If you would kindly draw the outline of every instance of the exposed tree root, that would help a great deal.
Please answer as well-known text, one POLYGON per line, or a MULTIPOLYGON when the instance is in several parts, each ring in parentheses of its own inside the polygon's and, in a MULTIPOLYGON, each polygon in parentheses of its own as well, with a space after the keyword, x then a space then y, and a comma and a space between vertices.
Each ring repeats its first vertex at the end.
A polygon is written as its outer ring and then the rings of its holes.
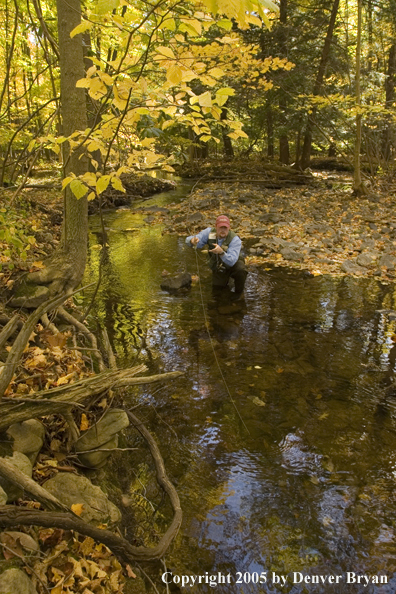
POLYGON ((35 398, 29 398, 23 403, 24 399, 18 398, 17 404, 13 398, 4 398, 0 404, 0 432, 6 430, 10 424, 58 412, 62 413, 66 409, 86 401, 90 398, 98 399, 106 390, 129 386, 147 384, 159 381, 165 381, 179 377, 184 374, 176 371, 152 376, 133 377, 137 374, 147 370, 146 366, 140 365, 134 368, 117 371, 107 371, 81 380, 73 384, 62 385, 51 390, 34 393, 35 398))
MULTIPOLYGON (((55 527, 78 532, 105 544, 120 560, 127 564, 137 561, 148 561, 157 560, 163 557, 171 543, 177 535, 182 521, 182 512, 178 495, 173 485, 167 476, 164 463, 158 447, 154 439, 140 420, 134 414, 127 410, 127 414, 133 425, 141 434, 148 444, 156 469, 157 481, 169 497, 174 513, 172 521, 168 529, 155 547, 134 547, 125 539, 108 530, 99 529, 89 524, 72 514, 71 509, 64 512, 47 512, 20 508, 13 506, 0 506, 0 526, 11 527, 22 525, 34 525, 46 527, 55 527)), ((24 488, 47 507, 52 508, 60 503, 41 487, 26 477, 21 481, 18 473, 17 479, 13 478, 13 482, 24 488)), ((0 475, 4 472, 0 458, 0 475)), ((8 469, 7 470, 7 478, 9 478, 8 469)))
POLYGON ((72 249, 72 245, 56 250, 45 262, 45 267, 38 271, 27 274, 27 280, 29 284, 48 285, 51 295, 68 292, 75 289, 80 283, 84 272, 85 264, 85 257, 81 256, 80 252, 72 249))
MULTIPOLYGON (((58 412, 64 416, 69 426, 72 442, 79 438, 79 431, 71 413, 71 409, 90 399, 96 400, 109 390, 129 386, 167 380, 181 376, 182 372, 172 372, 144 377, 134 377, 139 373, 147 371, 145 364, 129 369, 117 371, 116 362, 107 333, 103 331, 103 340, 112 370, 106 370, 95 336, 80 322, 60 306, 71 292, 48 300, 32 312, 20 331, 8 356, 5 364, 0 370, 0 398, 4 394, 12 379, 13 375, 36 324, 41 319, 45 326, 56 332, 57 330, 48 319, 47 312, 58 307, 58 315, 85 335, 90 341, 102 372, 72 384, 62 385, 50 390, 29 394, 29 398, 3 398, 0 403, 0 432, 6 430, 10 424, 58 412)), ((46 527, 56 527, 75 531, 92 538, 106 545, 124 563, 157 560, 163 556, 180 529, 182 516, 179 498, 176 490, 167 476, 164 463, 158 447, 154 439, 138 418, 131 411, 126 411, 132 424, 141 434, 148 444, 155 465, 157 481, 170 500, 174 513, 170 526, 156 545, 152 547, 134 547, 130 542, 108 530, 102 530, 85 522, 32 479, 28 477, 5 460, 0 457, 0 475, 19 487, 43 505, 48 511, 33 510, 9 505, 0 507, 0 526, 36 525, 46 527)), ((9 321, 0 334, 0 339, 5 343, 15 330, 19 320, 15 317, 9 321)))
POLYGON ((73 325, 76 328, 87 337, 92 345, 96 358, 97 358, 100 371, 104 371, 106 368, 101 354, 98 348, 97 340, 94 334, 90 332, 86 326, 65 310, 63 306, 58 308, 58 316, 60 317, 69 324, 73 325))
POLYGON ((15 314, 6 324, 3 329, 0 333, 0 349, 2 349, 5 345, 7 341, 14 333, 18 327, 20 320, 17 314, 15 314))
POLYGON ((59 334, 59 330, 57 328, 49 319, 47 313, 46 313, 41 316, 41 320, 45 328, 49 329, 54 335, 55 335, 59 334))

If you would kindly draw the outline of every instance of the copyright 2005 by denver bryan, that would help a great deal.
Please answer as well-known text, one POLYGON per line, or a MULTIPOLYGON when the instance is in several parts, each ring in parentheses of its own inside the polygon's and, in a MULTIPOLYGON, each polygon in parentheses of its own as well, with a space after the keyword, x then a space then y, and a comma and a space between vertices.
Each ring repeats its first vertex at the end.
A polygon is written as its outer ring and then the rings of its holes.
POLYGON ((320 585, 333 584, 346 584, 367 587, 372 584, 376 585, 389 583, 387 574, 367 574, 350 571, 340 574, 307 574, 297 571, 283 574, 271 571, 255 572, 246 572, 236 571, 235 573, 207 572, 200 574, 179 575, 167 570, 162 575, 162 582, 166 584, 175 584, 184 588, 204 585, 215 588, 224 584, 240 586, 247 585, 265 585, 282 587, 292 584, 320 585))

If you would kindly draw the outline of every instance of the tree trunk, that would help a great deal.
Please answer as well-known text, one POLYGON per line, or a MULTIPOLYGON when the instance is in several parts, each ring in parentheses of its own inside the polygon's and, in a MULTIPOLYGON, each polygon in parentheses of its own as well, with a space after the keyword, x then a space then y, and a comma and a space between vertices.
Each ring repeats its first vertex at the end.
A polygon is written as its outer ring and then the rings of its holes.
POLYGON ((360 156, 362 136, 362 114, 360 113, 361 103, 360 77, 361 71, 360 63, 361 55, 361 41, 362 19, 362 0, 358 0, 358 19, 357 32, 356 55, 356 70, 355 75, 356 83, 356 105, 357 109, 356 122, 356 132, 354 158, 354 178, 353 193, 356 195, 361 195, 365 194, 365 189, 361 179, 360 156))
MULTIPOLYGON (((393 106, 395 98, 396 63, 396 42, 390 48, 389 53, 387 75, 385 82, 385 107, 387 110, 391 110, 393 106)), ((385 128, 383 133, 382 152, 383 158, 388 161, 391 157, 392 139, 393 134, 392 125, 392 116, 387 116, 385 122, 385 128)))
MULTIPOLYGON (((334 0, 330 19, 322 52, 321 59, 314 86, 312 94, 315 96, 319 95, 322 86, 326 68, 328 62, 335 24, 339 6, 339 0, 334 0)), ((313 106, 312 113, 308 115, 307 127, 305 131, 301 162, 301 167, 304 169, 309 166, 311 157, 312 133, 317 112, 316 107, 313 106)))
POLYGON ((273 117, 273 113, 271 103, 267 101, 267 109, 266 113, 267 117, 267 155, 269 159, 274 159, 274 132, 273 117))
MULTIPOLYGON (((286 130, 287 110, 287 96, 285 91, 281 87, 280 91, 279 102, 280 117, 281 119, 280 125, 282 131, 279 140, 279 154, 280 162, 287 165, 290 160, 290 155, 288 138, 286 130)), ((280 5, 280 26, 278 36, 279 34, 279 46, 282 57, 287 57, 287 35, 286 31, 287 17, 287 0, 281 0, 280 5)))
MULTIPOLYGON (((76 88, 77 80, 85 77, 83 56, 82 37, 81 33, 71 38, 70 33, 81 21, 81 9, 80 0, 57 0, 57 9, 60 63, 60 73, 62 132, 64 136, 69 136, 76 130, 84 131, 87 127, 85 92, 83 88, 76 88)), ((51 284, 51 292, 54 293, 76 287, 81 281, 85 267, 87 252, 88 215, 87 198, 77 199, 67 186, 64 196, 64 215, 60 248, 50 259, 46 267, 42 271, 29 274, 29 281, 40 284, 51 284)), ((78 176, 88 171, 88 160, 83 147, 71 151, 68 143, 63 143, 64 176, 66 177, 73 173, 78 176)))
MULTIPOLYGON (((224 148, 224 153, 226 157, 234 157, 234 152, 231 139, 227 134, 227 129, 223 127, 222 128, 222 132, 224 148)), ((223 121, 227 120, 228 111, 227 108, 223 107, 221 113, 221 118, 220 116, 221 121, 223 121)))

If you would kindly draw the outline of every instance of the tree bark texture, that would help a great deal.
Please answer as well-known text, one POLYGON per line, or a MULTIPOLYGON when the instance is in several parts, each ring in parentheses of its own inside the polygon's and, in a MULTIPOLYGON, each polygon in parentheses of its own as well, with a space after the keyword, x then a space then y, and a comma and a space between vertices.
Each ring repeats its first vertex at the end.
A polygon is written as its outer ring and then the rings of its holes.
MULTIPOLYGON (((287 115, 287 95, 284 89, 280 88, 279 103, 279 108, 281 121, 280 124, 282 130, 279 139, 279 154, 280 162, 288 166, 290 159, 289 142, 286 129, 287 115)), ((279 41, 279 48, 282 57, 287 57, 287 32, 286 28, 287 24, 287 0, 280 0, 280 25, 278 33, 279 41)))
MULTIPOLYGON (((330 19, 322 52, 319 66, 312 93, 315 96, 319 95, 322 87, 327 64, 329 59, 330 51, 339 5, 339 0, 334 0, 331 13, 330 19)), ((304 169, 309 166, 311 157, 312 137, 312 133, 316 117, 317 108, 313 106, 312 113, 308 115, 308 119, 304 137, 303 149, 301 159, 301 167, 304 169)))
POLYGON ((358 0, 358 18, 357 31, 356 54, 356 70, 355 75, 356 85, 355 89, 357 113, 356 118, 356 131, 354 157, 354 179, 353 190, 355 195, 359 195, 364 194, 364 188, 361 177, 360 156, 362 137, 362 114, 360 113, 361 101, 360 76, 361 72, 361 44, 362 22, 362 0, 358 0))
MULTIPOLYGON (((76 88, 77 81, 85 76, 82 40, 82 34, 70 37, 71 31, 81 23, 81 7, 80 0, 57 0, 57 11, 60 65, 61 110, 62 132, 65 137, 76 131, 85 131, 87 126, 86 102, 84 88, 76 88)), ((29 281, 40 284, 52 284, 51 290, 53 294, 69 288, 75 288, 81 281, 84 272, 87 254, 88 214, 87 198, 76 199, 69 186, 65 189, 64 200, 64 216, 62 230, 61 246, 48 263, 47 267, 40 271, 29 274, 29 281)), ((88 160, 84 146, 71 151, 69 143, 65 142, 63 146, 64 177, 68 177, 72 173, 78 176, 84 174, 88 169, 88 160)))
MULTIPOLYGON (((395 99, 396 68, 396 42, 390 47, 389 52, 387 74, 385 81, 385 107, 388 111, 392 109, 395 99)), ((385 128, 383 134, 383 140, 382 153, 384 158, 388 161, 391 157, 392 141, 394 134, 394 130, 392 126, 392 119, 391 116, 386 118, 385 123, 385 128)))
MULTIPOLYGON (((226 128, 222 128, 222 132, 224 148, 224 155, 227 157, 234 157, 234 152, 231 138, 227 135, 227 130, 226 128)), ((223 121, 227 120, 228 112, 227 108, 223 107, 221 113, 221 118, 220 116, 221 121, 223 121)))

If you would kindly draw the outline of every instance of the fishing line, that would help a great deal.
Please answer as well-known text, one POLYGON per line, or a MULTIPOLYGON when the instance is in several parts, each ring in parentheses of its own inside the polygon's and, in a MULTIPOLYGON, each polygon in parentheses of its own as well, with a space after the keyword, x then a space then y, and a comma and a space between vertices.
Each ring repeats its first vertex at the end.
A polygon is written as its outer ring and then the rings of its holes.
MULTIPOLYGON (((217 355, 214 343, 209 328, 209 322, 206 313, 201 280, 197 246, 193 246, 195 254, 197 271, 199 289, 204 320, 205 327, 219 372, 227 393, 236 412, 241 422, 250 436, 250 432, 241 415, 234 399, 231 393, 221 368, 217 355)), ((196 186, 203 178, 200 178, 193 187, 190 193, 188 205, 188 213, 190 213, 191 207, 192 193, 196 186)), ((192 230, 188 226, 189 232, 192 230)))
POLYGON ((194 250, 196 259, 197 271, 199 287, 205 326, 207 332, 214 356, 215 360, 221 376, 223 383, 231 401, 240 420, 248 433, 251 434, 243 419, 233 398, 223 373, 219 362, 212 337, 209 328, 209 324, 206 313, 200 276, 199 262, 196 247, 194 250))

